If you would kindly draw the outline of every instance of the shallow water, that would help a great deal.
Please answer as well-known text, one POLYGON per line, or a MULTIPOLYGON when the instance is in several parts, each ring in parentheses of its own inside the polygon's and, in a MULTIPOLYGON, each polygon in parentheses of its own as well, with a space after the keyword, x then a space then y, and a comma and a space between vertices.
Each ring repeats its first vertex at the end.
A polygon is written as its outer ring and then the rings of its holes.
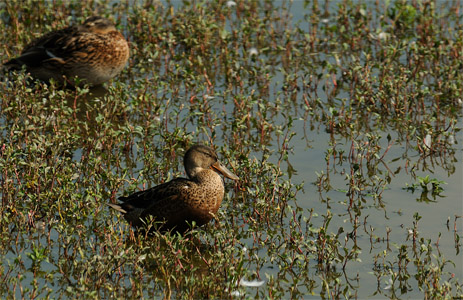
MULTIPOLYGON (((408 230, 413 227, 413 214, 418 213, 422 218, 419 222, 419 229, 420 237, 431 240, 433 244, 438 242, 437 251, 447 259, 455 262, 455 267, 450 266, 448 271, 454 273, 457 278, 463 278, 463 263, 461 253, 455 247, 453 226, 456 216, 461 216, 463 211, 463 170, 461 162, 463 151, 460 143, 456 148, 455 172, 449 176, 444 168, 436 167, 430 177, 433 177, 446 182, 442 196, 436 198, 436 202, 419 202, 420 190, 412 193, 405 190, 405 183, 412 184, 414 180, 412 176, 403 171, 393 177, 391 182, 381 196, 384 208, 376 208, 371 197, 367 200, 371 206, 363 210, 361 218, 367 217, 367 228, 374 227, 374 234, 382 240, 371 244, 369 237, 362 225, 358 231, 358 244, 362 251, 359 257, 361 262, 348 262, 346 272, 350 277, 359 274, 358 295, 361 298, 371 297, 376 290, 377 282, 375 277, 371 275, 373 264, 373 255, 380 253, 389 246, 393 251, 389 255, 397 255, 398 251, 391 245, 404 243, 408 235, 408 230), (390 228, 389 241, 385 241, 387 237, 386 227, 390 228), (447 219, 451 220, 447 228, 447 219)), ((326 164, 322 155, 329 146, 329 135, 312 133, 311 149, 307 149, 305 140, 294 139, 294 156, 290 161, 297 167, 298 174, 294 177, 294 181, 305 181, 305 193, 298 195, 298 204, 305 209, 313 209, 317 212, 323 212, 326 208, 326 203, 320 203, 317 188, 309 183, 316 181, 316 173, 326 169, 326 164)), ((338 204, 346 199, 345 192, 333 191, 326 194, 325 197, 330 197, 331 211, 335 216, 332 220, 330 226, 335 229, 339 227, 350 227, 349 217, 345 215, 345 205, 338 204)), ((398 145, 391 148, 384 159, 390 169, 394 170, 403 163, 399 160, 391 163, 391 160, 403 154, 403 148, 398 145)), ((330 177, 334 189, 346 190, 346 182, 340 174, 330 177)), ((420 296, 417 286, 412 286, 413 291, 406 293, 404 297, 412 299, 420 296)), ((456 221, 457 228, 461 228, 463 223, 461 218, 456 221)), ((429 172, 417 172, 417 176, 429 175, 429 172)), ((455 140, 461 141, 463 136, 460 132, 455 140)), ((382 289, 387 285, 383 282, 382 289)), ((345 146, 345 152, 350 146, 345 146)), ((388 135, 382 132, 382 136, 388 135)))
MULTIPOLYGON (((280 297, 329 298, 334 288, 347 289, 346 295, 361 298, 395 297, 406 298, 422 298, 423 294, 416 279, 419 259, 425 257, 428 240, 436 264, 450 259, 456 265, 446 264, 440 281, 463 277, 461 245, 455 242, 463 227, 463 133, 451 127, 454 143, 444 140, 445 150, 435 144, 439 137, 431 137, 437 153, 419 152, 417 146, 423 147, 422 132, 410 134, 394 117, 376 114, 379 103, 365 102, 358 108, 347 87, 340 84, 337 91, 333 91, 332 74, 341 83, 344 75, 336 57, 343 53, 314 53, 313 68, 296 68, 297 81, 298 93, 287 90, 283 65, 250 43, 236 51, 241 58, 252 48, 258 55, 239 60, 229 69, 269 72, 268 89, 259 87, 260 73, 231 88, 219 80, 211 91, 201 78, 187 89, 181 76, 175 87, 165 64, 151 73, 143 61, 146 57, 136 57, 122 87, 115 81, 95 98, 79 99, 80 116, 64 115, 67 123, 77 119, 85 130, 77 131, 72 126, 66 129, 76 134, 86 133, 74 144, 68 146, 72 150, 71 169, 54 185, 64 184, 60 194, 41 194, 32 189, 35 183, 27 178, 25 193, 12 215, 34 217, 33 207, 56 198, 62 207, 51 206, 46 233, 9 228, 2 238, 19 241, 20 249, 2 249, 3 291, 16 287, 15 296, 22 297, 22 287, 43 286, 50 288, 38 296, 126 297, 138 288, 145 297, 164 296, 163 291, 172 289, 181 297, 184 290, 166 286, 164 280, 176 276, 180 269, 160 274, 160 270, 181 255, 170 241, 157 244, 159 239, 150 240, 148 253, 125 241, 130 231, 124 220, 104 205, 119 196, 163 182, 183 173, 180 156, 186 144, 201 141, 215 145, 223 161, 244 178, 237 186, 226 180, 227 194, 219 214, 219 221, 199 233, 204 256, 192 260, 191 267, 200 269, 181 275, 192 281, 207 277, 228 276, 220 286, 228 285, 228 296, 270 297, 275 290, 282 289, 280 297), (440 181, 443 191, 435 197, 428 193, 428 201, 421 201, 423 187, 417 186, 413 193, 405 188, 427 176, 440 181), (245 267, 234 273, 218 269, 214 260, 223 249, 230 251, 221 263, 236 262, 227 267, 231 269, 243 263, 245 267), (31 255, 35 246, 46 249, 46 257, 34 266, 31 255), (321 173, 330 187, 322 190, 316 183, 321 173), (350 119, 338 117, 337 112, 351 109, 350 119), (396 279, 392 290, 389 280, 398 274, 411 277, 396 279), (146 266, 138 262, 150 255, 154 257, 146 266), (251 167, 264 169, 258 176, 253 176, 251 167), (334 73, 329 73, 324 64, 336 65, 334 73), (323 252, 321 242, 336 248, 323 252), (85 290, 97 281, 99 291, 85 290), (315 91, 305 87, 316 81, 315 91), (113 130, 118 132, 109 138, 104 134, 113 130), (353 255, 347 259, 336 257, 346 253, 353 255), (268 193, 275 193, 274 199, 261 191, 266 188, 268 193), (292 196, 300 183, 304 189, 292 196), (329 256, 318 260, 321 251, 329 256), (275 210, 282 214, 281 220, 277 220, 275 210), (51 278, 41 274, 38 270, 50 273, 51 278), (136 288, 136 275, 142 283, 136 288), (23 203, 33 203, 21 210, 23 203), (324 226, 329 214, 329 226, 324 226), (9 231, 18 235, 16 240, 9 231), (279 184, 287 186, 278 190, 279 184), (203 262, 210 259, 211 265, 203 262)), ((309 8, 304 8, 301 0, 291 4, 291 26, 300 26, 304 34, 309 32, 309 8)), ((27 141, 17 156, 24 155, 26 166, 35 155, 27 141)), ((173 1, 175 10, 166 13, 166 19, 182 8, 183 2, 173 1)), ((454 128, 462 128, 462 105, 454 107, 460 112, 454 128)), ((57 112, 74 107, 73 92, 68 105, 56 108, 57 112)), ((343 62, 366 59, 366 52, 356 57, 343 58, 343 62)), ((187 52, 181 44, 171 52, 180 56, 187 52)), ((136 44, 137 28, 126 31, 136 44)), ((2 113, 0 126, 8 126, 10 120, 2 113)), ((335 10, 340 2, 332 1, 324 9, 335 10)), ((333 18, 327 16, 320 21, 330 27, 333 18)), ((281 23, 275 22, 275 36, 280 35, 281 23)), ((428 106, 428 115, 410 117, 427 119, 432 113, 428 106)), ((121 27, 132 25, 123 18, 121 27)), ((368 78, 378 77, 375 69, 368 78)), ((4 138, 8 138, 10 128, 6 128, 4 138)), ((232 23, 227 23, 226 29, 231 31, 232 23)), ((403 63, 407 57, 403 55, 398 59, 403 63)), ((147 55, 139 44, 137 50, 147 55)), ((18 185, 22 174, 16 173, 18 185)), ((430 104, 431 95, 424 102, 430 104)), ((63 158, 62 164, 70 163, 63 158)))

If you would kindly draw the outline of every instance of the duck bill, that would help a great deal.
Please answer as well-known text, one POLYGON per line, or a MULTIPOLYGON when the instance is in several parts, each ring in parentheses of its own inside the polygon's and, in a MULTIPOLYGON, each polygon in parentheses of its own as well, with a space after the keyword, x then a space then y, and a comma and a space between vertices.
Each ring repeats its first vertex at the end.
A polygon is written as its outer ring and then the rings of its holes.
POLYGON ((230 179, 234 180, 238 180, 240 178, 234 174, 224 166, 218 161, 217 162, 212 165, 211 164, 211 169, 222 174, 224 176, 230 179))

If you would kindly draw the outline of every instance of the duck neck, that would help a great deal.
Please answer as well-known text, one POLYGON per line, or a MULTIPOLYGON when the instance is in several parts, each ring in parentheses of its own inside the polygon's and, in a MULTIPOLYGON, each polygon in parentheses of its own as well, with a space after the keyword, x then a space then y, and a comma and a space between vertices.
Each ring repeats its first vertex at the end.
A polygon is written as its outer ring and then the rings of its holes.
POLYGON ((212 184, 216 184, 218 183, 223 184, 222 178, 215 171, 208 169, 202 169, 199 171, 194 173, 195 175, 190 178, 198 184, 208 186, 212 184))

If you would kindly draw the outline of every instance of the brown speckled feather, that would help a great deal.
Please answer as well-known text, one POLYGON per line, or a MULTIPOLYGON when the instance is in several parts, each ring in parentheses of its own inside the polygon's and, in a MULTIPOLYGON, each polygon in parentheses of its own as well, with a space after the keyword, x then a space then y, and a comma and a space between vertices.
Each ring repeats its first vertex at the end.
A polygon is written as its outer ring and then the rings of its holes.
POLYGON ((52 79, 59 81, 65 76, 69 79, 77 76, 92 85, 99 85, 112 78, 122 71, 126 64, 129 57, 129 50, 127 42, 123 36, 117 31, 112 23, 106 19, 99 17, 90 17, 82 25, 69 27, 46 34, 27 45, 20 56, 4 64, 8 69, 20 69, 24 64, 32 76, 45 81, 52 79))
POLYGON ((224 195, 224 188, 223 181, 218 172, 229 178, 237 180, 238 178, 218 162, 217 157, 211 148, 203 146, 197 145, 190 148, 185 157, 184 163, 189 179, 183 178, 178 178, 147 190, 138 192, 126 197, 120 197, 121 204, 108 204, 112 207, 122 212, 126 220, 136 227, 141 227, 148 216, 153 216, 156 221, 166 222, 160 230, 164 231, 174 229, 180 232, 187 230, 192 222, 195 222, 198 227, 209 222, 217 212, 219 208, 224 195))

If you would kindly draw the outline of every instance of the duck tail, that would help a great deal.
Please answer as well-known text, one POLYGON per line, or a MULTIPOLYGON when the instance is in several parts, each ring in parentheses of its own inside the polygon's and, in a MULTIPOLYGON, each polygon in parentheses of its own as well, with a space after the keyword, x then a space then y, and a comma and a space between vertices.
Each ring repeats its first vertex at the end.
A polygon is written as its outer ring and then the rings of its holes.
POLYGON ((2 71, 3 72, 18 71, 22 69, 22 67, 24 64, 16 58, 14 58, 6 62, 1 65, 2 71))

